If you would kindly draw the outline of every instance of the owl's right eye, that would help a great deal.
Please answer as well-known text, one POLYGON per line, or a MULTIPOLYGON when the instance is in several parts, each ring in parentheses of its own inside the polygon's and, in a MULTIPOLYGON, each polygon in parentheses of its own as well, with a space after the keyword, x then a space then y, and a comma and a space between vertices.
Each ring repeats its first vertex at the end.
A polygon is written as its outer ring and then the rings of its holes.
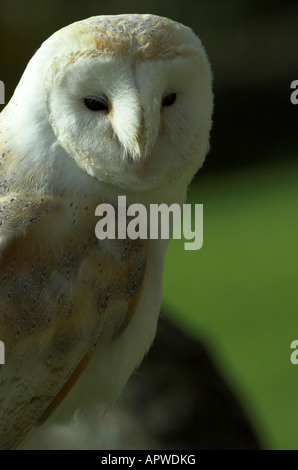
POLYGON ((84 98, 84 103, 87 108, 92 111, 107 111, 109 110, 107 102, 108 101, 104 99, 88 98, 84 98))

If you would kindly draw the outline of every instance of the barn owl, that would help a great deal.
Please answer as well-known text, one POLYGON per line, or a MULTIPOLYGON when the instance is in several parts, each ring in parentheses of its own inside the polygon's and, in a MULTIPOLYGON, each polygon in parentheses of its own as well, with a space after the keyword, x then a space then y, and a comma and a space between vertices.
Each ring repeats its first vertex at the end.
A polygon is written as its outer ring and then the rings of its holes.
POLYGON ((10 449, 21 446, 26 436, 43 423, 68 419, 78 409, 83 409, 96 400, 108 406, 115 401, 129 377, 149 349, 154 337, 161 301, 163 266, 168 240, 98 239, 95 235, 95 209, 101 202, 116 205, 118 195, 126 195, 128 205, 137 202, 149 207, 151 203, 184 204, 189 183, 202 164, 208 149, 212 110, 212 94, 210 66, 201 42, 191 29, 169 19, 149 14, 129 14, 113 16, 99 16, 76 22, 58 31, 43 43, 30 61, 10 101, 0 115, 0 253, 0 339, 5 346, 5 364, 0 366, 0 447, 10 449))

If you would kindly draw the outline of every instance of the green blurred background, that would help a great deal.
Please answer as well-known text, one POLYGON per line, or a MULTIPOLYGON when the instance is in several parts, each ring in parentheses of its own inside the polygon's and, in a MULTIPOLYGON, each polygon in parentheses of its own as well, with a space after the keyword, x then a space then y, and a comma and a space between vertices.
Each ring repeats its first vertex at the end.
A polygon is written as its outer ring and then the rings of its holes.
POLYGON ((215 109, 210 151, 203 169, 195 179, 189 192, 189 203, 204 203, 204 246, 197 252, 183 250, 183 241, 171 240, 166 260, 163 306, 181 327, 196 334, 206 342, 217 365, 246 410, 264 446, 275 449, 298 449, 298 367, 290 363, 290 343, 298 337, 298 290, 297 235, 298 231, 297 194, 297 107, 290 103, 290 83, 298 78, 297 57, 298 1, 272 0, 212 0, 150 0, 142 1, 48 0, 2 1, 0 24, 0 79, 5 83, 7 103, 28 61, 43 40, 58 29, 74 21, 98 14, 151 13, 169 17, 190 26, 201 38, 209 56, 214 74, 215 109))

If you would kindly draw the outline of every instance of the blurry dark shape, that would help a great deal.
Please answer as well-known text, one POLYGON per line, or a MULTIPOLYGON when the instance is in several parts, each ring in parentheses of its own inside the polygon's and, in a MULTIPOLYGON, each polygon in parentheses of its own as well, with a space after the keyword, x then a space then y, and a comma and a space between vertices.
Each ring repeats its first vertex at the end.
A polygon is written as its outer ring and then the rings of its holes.
POLYGON ((131 377, 118 402, 103 415, 103 407, 96 403, 70 423, 41 429, 25 447, 30 449, 65 450, 78 449, 129 450, 256 450, 262 447, 250 421, 227 381, 220 374, 204 344, 199 340, 184 333, 167 319, 161 318, 154 343, 137 372, 131 377))
MULTIPOLYGON (((211 450, 218 449, 260 449, 261 445, 245 412, 227 383, 221 376, 205 346, 202 342, 184 333, 168 320, 161 318, 158 327, 157 335, 149 353, 134 376, 130 380, 124 391, 120 404, 121 408, 137 423, 136 429, 141 429, 149 445, 143 442, 144 448, 171 449, 207 449, 211 450)), ((133 447, 133 436, 130 443, 133 447)))

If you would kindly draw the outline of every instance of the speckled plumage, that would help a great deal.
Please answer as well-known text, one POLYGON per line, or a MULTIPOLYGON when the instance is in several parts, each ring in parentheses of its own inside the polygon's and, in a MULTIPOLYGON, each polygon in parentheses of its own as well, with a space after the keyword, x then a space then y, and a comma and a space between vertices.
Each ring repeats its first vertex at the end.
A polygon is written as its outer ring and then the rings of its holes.
POLYGON ((0 368, 0 448, 16 448, 29 432, 53 414, 54 419, 70 415, 79 407, 83 408, 96 398, 108 404, 116 398, 129 376, 148 350, 154 337, 161 299, 162 273, 167 240, 98 240, 95 235, 95 209, 102 201, 116 205, 117 195, 126 195, 128 204, 139 202, 149 208, 150 203, 184 203, 188 183, 202 163, 207 152, 212 108, 210 69, 201 43, 191 30, 170 20, 152 15, 122 15, 90 18, 61 29, 45 42, 30 62, 11 100, 0 116, 0 340, 4 342, 6 362, 0 368), (84 104, 85 96, 108 102, 103 112, 90 111, 84 104), (162 98, 173 92, 177 93, 177 105, 163 109, 162 98), (183 73, 193 71, 191 78, 184 81, 183 73))
MULTIPOLYGON (((146 242, 138 240, 112 240, 103 244, 94 235, 94 212, 99 200, 91 201, 86 198, 68 197, 64 194, 56 195, 44 195, 39 192, 25 196, 12 187, 0 199, 0 235, 6 239, 0 266, 0 325, 1 339, 5 344, 7 363, 1 367, 0 387, 1 447, 14 448, 32 427, 43 422, 55 406, 57 396, 80 365, 85 365, 98 344, 110 342, 125 329, 134 313, 141 291, 146 265, 146 242)), ((2 177, 5 172, 5 163, 2 163, 2 177)))

